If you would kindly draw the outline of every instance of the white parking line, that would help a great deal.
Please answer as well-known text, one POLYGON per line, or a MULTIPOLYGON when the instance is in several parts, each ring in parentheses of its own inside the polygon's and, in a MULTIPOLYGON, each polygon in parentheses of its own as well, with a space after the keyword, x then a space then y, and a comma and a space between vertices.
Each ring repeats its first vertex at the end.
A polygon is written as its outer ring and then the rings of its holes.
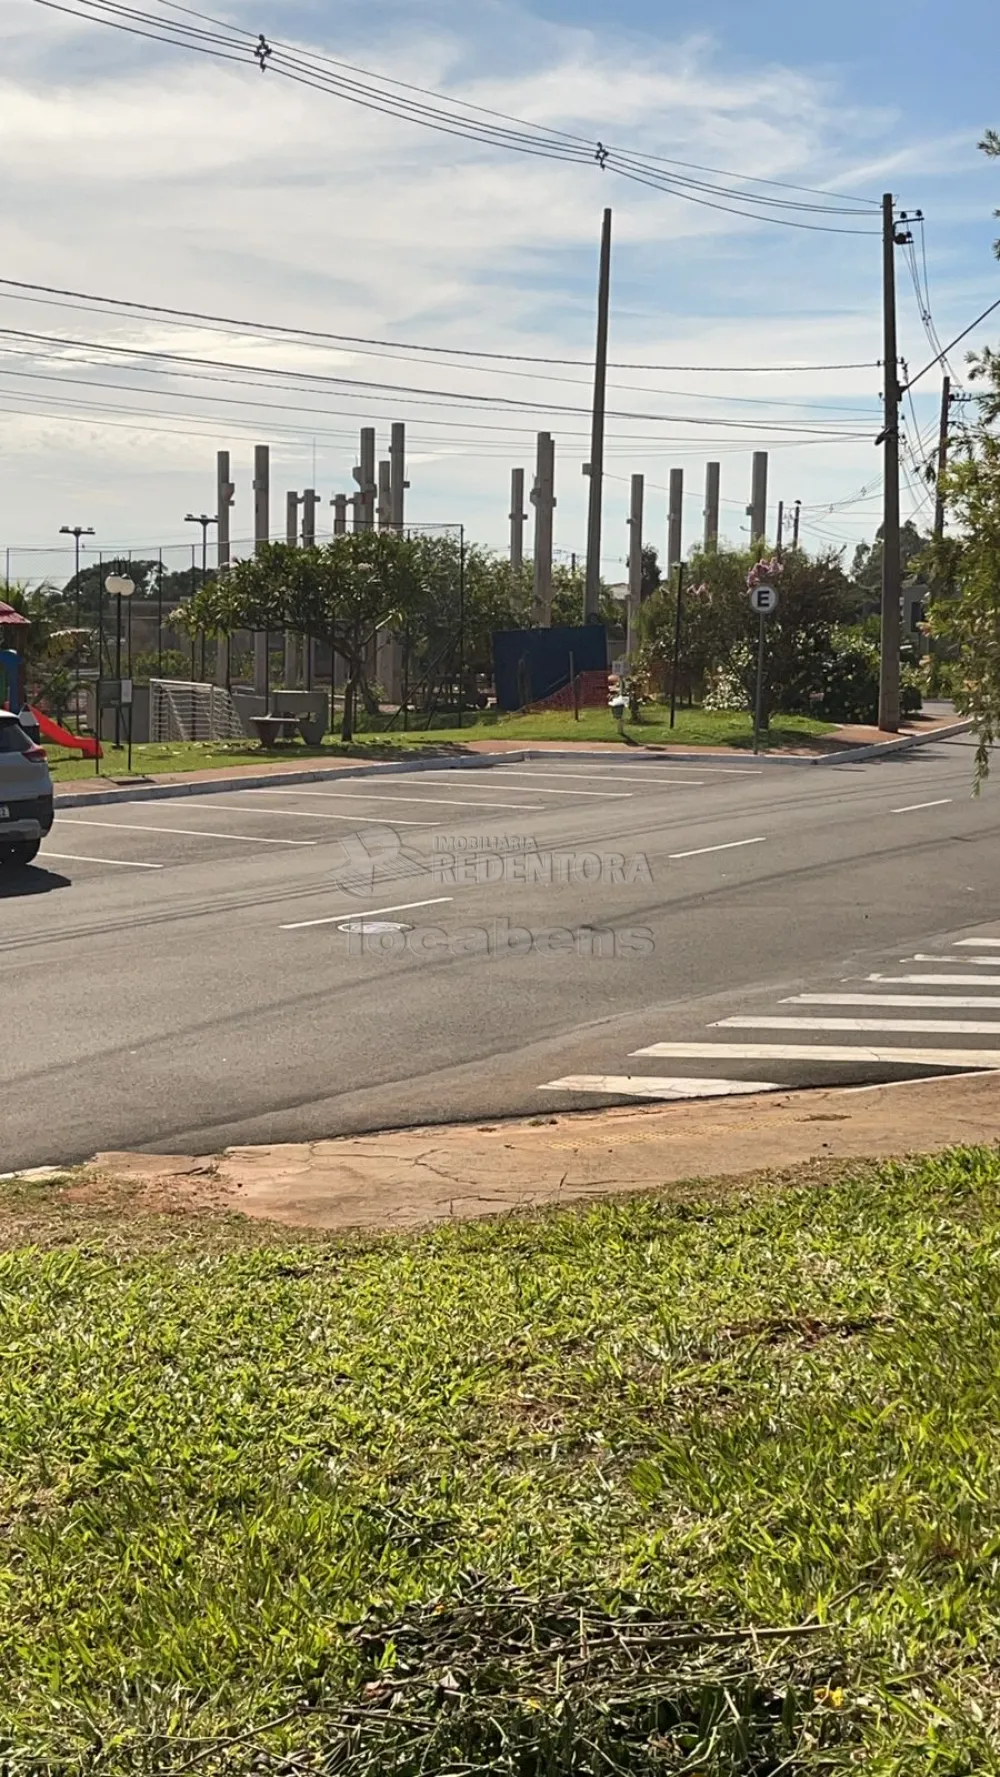
POLYGON ((889 811, 895 815, 900 815, 952 804, 952 798, 945 798, 902 807, 889 811))
POLYGON ((733 1061, 807 1061, 815 1063, 875 1063, 1000 1071, 1000 1050, 979 1050, 892 1048, 843 1045, 730 1044, 718 1042, 707 1044, 662 1043, 634 1052, 634 1058, 665 1057, 679 1059, 733 1061))
MULTIPOLYGON (((603 790, 596 790, 584 791, 568 789, 547 789, 533 783, 530 793, 551 796, 557 795, 590 797, 603 800, 631 798, 635 792, 627 792, 603 790)), ((501 804, 483 803, 482 806, 505 806, 501 804)), ((523 786, 523 793, 528 793, 527 786, 523 786)))
POLYGON ((734 842, 730 842, 669 855, 671 862, 710 854, 766 843, 766 837, 759 837, 734 842))
POLYGON ((1000 997, 955 996, 926 994, 898 995, 885 995, 853 993, 835 994, 804 994, 790 997, 780 1003, 787 1004, 826 1006, 885 1007, 943 1009, 1000 1009, 1000 997))
POLYGON ((913 1019, 756 1016, 734 1016, 715 1022, 710 1028, 723 1029, 759 1029, 796 1031, 869 1032, 888 1031, 901 1034, 944 1035, 955 1033, 962 1035, 988 1035, 1000 1039, 1000 1021, 962 1021, 942 1019, 913 1019))
POLYGON ((561 772, 554 769, 547 770, 543 767, 536 769, 505 767, 493 768, 504 778, 509 776, 535 778, 539 775, 550 776, 560 783, 563 779, 592 782, 604 775, 615 780, 629 782, 657 783, 687 787, 704 787, 704 780, 693 780, 689 778, 675 778, 661 775, 653 776, 644 772, 632 772, 620 771, 616 768, 598 767, 592 772, 561 772))
POLYGON ((1000 947, 1000 938, 988 937, 990 938, 973 938, 957 941, 957 948, 1000 947))
POLYGON ((541 812, 541 805, 451 798, 418 798, 411 796, 396 796, 373 792, 369 793, 344 792, 297 789, 292 792, 287 789, 252 789, 241 793, 245 795, 295 794, 340 800, 360 800, 368 802, 392 801, 421 804, 440 804, 452 806, 485 807, 536 812, 541 812))
POLYGON ((60 826, 71 824, 131 832, 148 832, 173 836, 195 837, 201 839, 229 840, 259 845, 291 846, 295 847, 314 846, 319 842, 315 840, 295 840, 212 832, 162 827, 140 823, 120 823, 59 815, 58 820, 60 826))
POLYGON ((620 1095, 669 1100, 710 1098, 778 1091, 782 1088, 771 1082, 750 1082, 678 1077, 586 1075, 571 1076, 541 1085, 538 1090, 620 1095))
POLYGON ((342 924, 348 921, 355 922, 374 918, 399 911, 404 911, 452 902, 454 896, 432 898, 415 902, 359 912, 352 908, 345 909, 334 915, 312 920, 283 924, 280 929, 286 931, 294 931, 332 924, 342 924))
POLYGON ((159 870, 165 867, 162 864, 92 857, 73 854, 61 854, 45 850, 40 855, 43 862, 49 859, 57 861, 89 862, 95 864, 105 864, 113 866, 151 870, 159 870))
MULTIPOLYGON (((236 809, 245 814, 260 818, 309 819, 337 822, 346 822, 359 828, 373 825, 372 819, 352 814, 348 815, 332 811, 292 810, 266 808, 244 807, 242 803, 217 801, 213 798, 213 806, 225 809, 236 809)), ((423 827, 438 825, 433 821, 415 821, 392 816, 393 827, 400 826, 423 827)), ((195 808, 188 812, 211 814, 212 808, 195 808)), ((245 794, 271 794, 269 790, 245 794)))

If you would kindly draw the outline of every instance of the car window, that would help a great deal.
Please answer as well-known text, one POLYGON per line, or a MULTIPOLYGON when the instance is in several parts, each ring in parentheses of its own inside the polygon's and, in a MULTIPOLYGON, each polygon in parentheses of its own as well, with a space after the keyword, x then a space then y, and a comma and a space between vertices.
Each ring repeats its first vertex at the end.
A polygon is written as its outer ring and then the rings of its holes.
POLYGON ((34 743, 17 721, 0 721, 0 754, 7 753, 27 753, 34 743))

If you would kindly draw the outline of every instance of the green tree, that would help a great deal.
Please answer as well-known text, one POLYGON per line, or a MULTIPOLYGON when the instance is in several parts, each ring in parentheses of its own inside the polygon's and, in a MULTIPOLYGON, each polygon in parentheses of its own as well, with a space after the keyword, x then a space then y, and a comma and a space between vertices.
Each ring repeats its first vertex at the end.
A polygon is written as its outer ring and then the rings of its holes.
MULTIPOLYGON (((871 544, 861 542, 855 549, 851 570, 850 579, 861 595, 863 602, 878 605, 881 599, 883 560, 883 530, 880 525, 871 544)), ((920 559, 926 552, 932 540, 930 534, 921 532, 911 518, 902 523, 900 531, 900 559, 903 579, 915 572, 920 559)))
MULTIPOLYGON (((979 145, 983 152, 992 158, 1000 158, 1000 133, 992 129, 988 129, 979 145)), ((1000 259, 1000 238, 994 244, 994 251, 998 259, 1000 259)), ((1000 221, 1000 208, 993 213, 995 217, 1000 221)))

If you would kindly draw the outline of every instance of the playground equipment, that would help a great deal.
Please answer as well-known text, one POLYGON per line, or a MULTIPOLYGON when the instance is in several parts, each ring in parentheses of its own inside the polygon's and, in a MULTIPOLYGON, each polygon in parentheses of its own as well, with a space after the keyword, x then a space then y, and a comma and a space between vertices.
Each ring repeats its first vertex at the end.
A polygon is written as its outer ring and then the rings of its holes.
MULTIPOLYGON (((102 757, 103 752, 96 737, 78 735, 56 722, 45 713, 32 707, 32 714, 44 739, 68 749, 77 751, 84 757, 92 759, 102 757)), ((23 663, 15 650, 0 647, 0 706, 18 713, 24 706, 23 663)), ((11 608, 0 604, 0 626, 6 627, 15 619, 7 614, 11 608)), ((15 613, 18 622, 23 625, 25 621, 15 613)))

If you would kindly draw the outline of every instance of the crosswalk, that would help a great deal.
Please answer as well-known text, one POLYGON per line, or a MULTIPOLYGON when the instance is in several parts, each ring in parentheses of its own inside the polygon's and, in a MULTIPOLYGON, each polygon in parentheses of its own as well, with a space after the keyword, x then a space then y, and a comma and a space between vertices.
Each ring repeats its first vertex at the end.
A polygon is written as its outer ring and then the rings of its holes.
POLYGON ((539 1091, 588 1098, 684 1100, 773 1092, 811 1085, 878 1083, 960 1071, 1000 1071, 1000 977, 989 972, 1000 965, 1000 936, 980 936, 933 943, 933 952, 901 957, 892 967, 832 983, 829 989, 795 993, 758 1009, 743 1010, 715 1019, 690 1034, 666 1034, 629 1054, 634 1072, 569 1074, 540 1084, 539 1091), (670 1071, 652 1071, 649 1063, 669 1064, 670 1071), (916 965, 933 964, 938 972, 925 972, 916 965))

